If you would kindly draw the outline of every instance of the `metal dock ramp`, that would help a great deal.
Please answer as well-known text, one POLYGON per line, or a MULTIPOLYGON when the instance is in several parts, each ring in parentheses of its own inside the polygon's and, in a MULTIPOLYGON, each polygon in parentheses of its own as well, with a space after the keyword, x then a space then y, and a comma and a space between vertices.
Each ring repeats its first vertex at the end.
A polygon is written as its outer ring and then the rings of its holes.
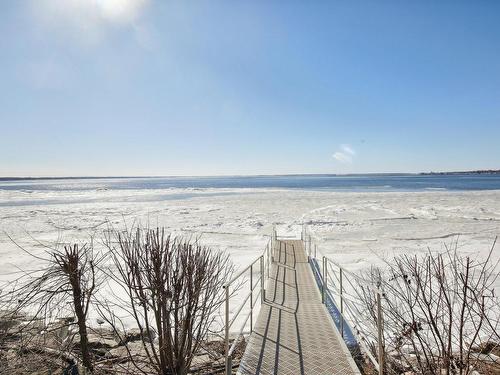
POLYGON ((248 343, 238 370, 238 374, 307 374, 338 374, 347 375, 360 373, 352 357, 325 306, 322 302, 321 294, 316 282, 304 248, 304 242, 300 240, 276 240, 272 247, 268 270, 269 276, 265 288, 265 295, 248 343))

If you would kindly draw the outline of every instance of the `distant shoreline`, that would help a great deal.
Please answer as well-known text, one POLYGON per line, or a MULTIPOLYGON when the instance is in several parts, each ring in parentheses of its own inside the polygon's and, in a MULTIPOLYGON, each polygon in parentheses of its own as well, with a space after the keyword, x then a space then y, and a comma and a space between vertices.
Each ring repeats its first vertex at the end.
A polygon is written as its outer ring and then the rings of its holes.
POLYGON ((495 170, 483 170, 461 171, 424 172, 414 173, 364 173, 342 174, 267 174, 245 175, 202 175, 198 176, 180 175, 148 176, 60 176, 38 177, 0 177, 0 181, 25 181, 48 180, 80 180, 103 179, 142 179, 165 178, 214 178, 269 177, 345 177, 368 176, 435 176, 458 175, 495 175, 500 174, 500 169, 495 170))
POLYGON ((469 175, 473 175, 494 174, 500 174, 500 170, 475 170, 473 171, 462 171, 442 172, 422 172, 417 175, 469 175))

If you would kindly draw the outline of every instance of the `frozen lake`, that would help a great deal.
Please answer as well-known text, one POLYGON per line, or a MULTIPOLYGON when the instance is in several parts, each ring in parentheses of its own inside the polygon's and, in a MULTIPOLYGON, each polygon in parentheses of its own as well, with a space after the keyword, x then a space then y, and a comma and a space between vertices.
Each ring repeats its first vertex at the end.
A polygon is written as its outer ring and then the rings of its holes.
MULTIPOLYGON (((38 267, 37 261, 19 250, 9 237, 35 253, 43 251, 40 243, 52 243, 59 239, 67 241, 86 241, 92 234, 99 238, 99 232, 110 224, 117 227, 137 221, 154 226, 164 226, 173 233, 197 237, 206 245, 229 252, 237 267, 243 267, 260 255, 268 239, 273 223, 277 224, 279 235, 300 237, 301 224, 306 222, 322 241, 320 250, 353 271, 363 270, 375 265, 380 265, 395 254, 445 250, 445 245, 458 241, 458 251, 472 257, 485 258, 496 236, 500 234, 500 190, 439 190, 341 191, 333 189, 302 188, 208 187, 157 187, 114 188, 102 185, 118 183, 98 180, 61 181, 32 181, 27 189, 27 181, 2 182, 10 188, 0 188, 0 281, 13 280, 20 271, 38 267)), ((493 255, 498 259, 500 252, 497 246, 493 255)))

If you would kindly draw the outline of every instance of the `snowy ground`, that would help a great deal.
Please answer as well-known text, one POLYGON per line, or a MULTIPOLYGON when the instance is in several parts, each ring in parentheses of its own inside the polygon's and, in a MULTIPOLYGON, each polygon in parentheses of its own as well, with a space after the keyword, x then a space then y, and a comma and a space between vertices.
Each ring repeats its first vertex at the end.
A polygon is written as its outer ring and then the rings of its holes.
MULTIPOLYGON (((18 269, 31 269, 38 263, 15 247, 9 236, 23 246, 36 252, 42 249, 35 241, 50 242, 62 237, 66 240, 85 240, 109 222, 118 227, 136 220, 146 223, 168 227, 173 232, 200 237, 203 243, 229 252, 237 266, 242 267, 248 264, 261 253, 267 241, 273 223, 277 223, 279 235, 300 237, 300 224, 305 221, 322 240, 321 250, 354 272, 379 263, 395 254, 445 250, 443 246, 459 238, 459 252, 483 258, 488 252, 496 236, 500 234, 500 191, 462 192, 380 192, 358 193, 314 191, 254 189, 170 189, 163 190, 51 191, 0 191, 0 282, 14 278, 18 269)), ((497 260, 500 255, 500 245, 493 252, 497 260)))

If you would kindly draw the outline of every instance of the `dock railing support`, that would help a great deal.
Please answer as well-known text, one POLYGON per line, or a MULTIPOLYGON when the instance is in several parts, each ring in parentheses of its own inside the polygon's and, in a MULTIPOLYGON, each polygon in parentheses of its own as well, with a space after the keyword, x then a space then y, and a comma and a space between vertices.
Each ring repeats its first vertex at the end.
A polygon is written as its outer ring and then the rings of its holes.
POLYGON ((244 334, 244 330, 249 322, 250 333, 253 333, 254 315, 253 311, 256 306, 257 299, 260 297, 261 305, 265 302, 265 288, 266 274, 269 278, 269 269, 272 262, 273 251, 277 240, 277 235, 275 226, 274 225, 271 237, 261 255, 257 258, 249 265, 235 275, 223 286, 225 295, 224 308, 225 306, 224 323, 225 321, 224 332, 225 372, 226 375, 232 374, 232 359, 234 351, 240 339, 244 334), (241 280, 242 277, 248 277, 247 282, 249 282, 249 292, 245 295, 241 304, 234 309, 233 317, 230 317, 230 296, 231 298, 230 288, 237 280, 241 280), (230 344, 230 330, 240 314, 248 303, 250 304, 250 311, 244 315, 244 320, 231 345, 230 344), (258 268, 259 276, 256 281, 254 277, 254 271, 257 271, 256 265, 257 261, 259 263, 258 268), (254 297, 254 291, 258 294, 254 297))
POLYGON ((268 243, 266 247, 267 259, 266 258, 267 266, 267 278, 269 278, 270 274, 270 259, 271 249, 270 251, 271 245, 268 243))
POLYGON ((308 247, 309 251, 308 255, 309 253, 309 259, 311 255, 311 237, 309 234, 308 238, 309 236, 308 240, 309 238, 309 245, 308 247))
POLYGON ((224 285, 225 291, 225 353, 226 361, 225 359, 226 374, 231 374, 232 370, 231 356, 229 354, 229 319, 229 285, 225 286, 224 285))
POLYGON ((250 332, 254 331, 253 330, 253 309, 254 305, 253 296, 253 288, 252 290, 253 284, 253 263, 250 267, 250 281, 249 285, 250 289, 250 332))
POLYGON ((264 303, 265 301, 265 282, 264 278, 265 274, 264 265, 264 258, 265 257, 261 256, 260 261, 260 267, 261 275, 260 279, 261 293, 261 303, 264 303))
MULTIPOLYGON (((352 280, 358 280, 361 285, 366 285, 376 298, 376 315, 375 320, 377 333, 375 334, 376 338, 373 343, 377 348, 378 353, 374 356, 364 342, 366 339, 360 332, 354 333, 359 344, 363 349, 379 374, 384 375, 385 369, 385 349, 383 333, 383 315, 382 302, 383 292, 381 289, 368 284, 367 281, 352 272, 346 270, 339 264, 324 255, 318 247, 317 243, 318 239, 308 231, 307 225, 303 224, 301 239, 309 260, 315 258, 319 264, 318 253, 322 260, 322 267, 320 272, 322 304, 326 304, 327 295, 328 291, 334 291, 334 294, 339 297, 340 301, 339 311, 340 313, 340 333, 344 339, 346 335, 346 325, 350 324, 349 315, 346 318, 345 314, 353 314, 353 305, 352 296, 349 292, 354 286, 352 280), (328 285, 329 275, 328 267, 331 263, 332 268, 331 272, 333 273, 332 286, 328 285), (339 268, 339 272, 337 275, 335 266, 339 268)), ((352 318, 358 325, 356 317, 352 318)))
POLYGON ((383 334, 383 329, 382 324, 383 326, 382 308, 381 299, 381 294, 379 290, 377 293, 377 320, 378 342, 378 355, 379 375, 383 375, 384 371, 384 355, 383 334))
POLYGON ((344 309, 343 290, 343 270, 344 269, 340 268, 340 284, 339 282, 340 290, 340 305, 341 325, 341 335, 343 339, 344 337, 344 309))
POLYGON ((322 264, 323 266, 323 273, 322 292, 322 303, 325 304, 326 298, 325 299, 327 287, 326 282, 327 284, 327 260, 325 256, 323 256, 322 264))

